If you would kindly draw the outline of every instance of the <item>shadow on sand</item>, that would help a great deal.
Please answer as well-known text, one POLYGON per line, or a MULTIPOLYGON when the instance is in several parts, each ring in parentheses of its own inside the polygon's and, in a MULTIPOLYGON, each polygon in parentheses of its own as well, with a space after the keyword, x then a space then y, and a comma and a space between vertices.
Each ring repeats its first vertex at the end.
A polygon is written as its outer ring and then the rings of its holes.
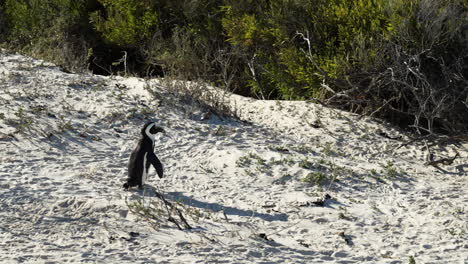
MULTIPOLYGON (((277 221, 288 221, 288 215, 283 213, 270 214, 264 213, 260 213, 253 210, 245 210, 227 206, 221 204, 202 201, 197 200, 191 197, 187 196, 180 192, 172 192, 168 193, 163 193, 164 197, 168 200, 179 202, 189 206, 201 209, 206 209, 210 210, 214 212, 219 212, 223 210, 227 216, 232 215, 240 216, 245 217, 256 217, 268 222, 277 221)), ((138 190, 137 192, 141 195, 148 197, 159 197, 158 190, 151 185, 147 184, 145 190, 138 190)))

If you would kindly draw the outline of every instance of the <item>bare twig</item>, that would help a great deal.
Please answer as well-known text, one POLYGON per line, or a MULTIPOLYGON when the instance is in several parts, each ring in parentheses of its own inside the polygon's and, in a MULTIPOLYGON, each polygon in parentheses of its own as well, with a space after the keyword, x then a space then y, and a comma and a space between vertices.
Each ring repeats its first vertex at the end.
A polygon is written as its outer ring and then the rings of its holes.
MULTIPOLYGON (((436 160, 431 160, 425 163, 425 165, 428 165, 436 167, 440 164, 445 165, 451 165, 458 156, 459 158, 459 154, 460 153, 456 152, 455 156, 451 158, 443 158, 436 160)), ((433 159, 432 155, 431 154, 431 159, 433 159)))
POLYGON ((192 229, 192 227, 190 226, 180 210, 175 206, 164 198, 163 194, 158 191, 159 190, 154 190, 156 193, 158 198, 159 198, 163 201, 168 212, 169 218, 168 220, 176 224, 179 229, 182 230, 183 230, 177 222, 171 215, 170 211, 169 210, 169 206, 172 210, 176 211, 180 219, 187 229, 192 229))
POLYGON ((304 33, 296 32, 296 36, 298 36, 302 37, 303 40, 307 42, 308 50, 306 51, 302 50, 307 57, 311 62, 320 72, 324 80, 324 82, 329 79, 329 76, 326 71, 321 68, 314 58, 312 52, 310 37, 309 31, 306 31, 306 35, 302 34, 304 33))

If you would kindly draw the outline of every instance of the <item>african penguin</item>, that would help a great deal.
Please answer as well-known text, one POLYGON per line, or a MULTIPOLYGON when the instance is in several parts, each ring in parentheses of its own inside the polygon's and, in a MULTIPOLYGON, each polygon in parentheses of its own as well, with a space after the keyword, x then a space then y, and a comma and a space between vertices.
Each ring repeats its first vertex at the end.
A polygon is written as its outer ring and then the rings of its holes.
POLYGON ((142 189, 145 183, 150 165, 151 164, 153 165, 159 177, 163 179, 163 167, 161 163, 154 153, 154 147, 155 135, 159 132, 164 132, 163 128, 156 126, 156 123, 152 122, 147 122, 144 126, 141 131, 142 137, 139 141, 137 146, 132 152, 129 160, 128 169, 128 177, 127 182, 122 186, 126 189, 136 186, 140 189, 142 189))

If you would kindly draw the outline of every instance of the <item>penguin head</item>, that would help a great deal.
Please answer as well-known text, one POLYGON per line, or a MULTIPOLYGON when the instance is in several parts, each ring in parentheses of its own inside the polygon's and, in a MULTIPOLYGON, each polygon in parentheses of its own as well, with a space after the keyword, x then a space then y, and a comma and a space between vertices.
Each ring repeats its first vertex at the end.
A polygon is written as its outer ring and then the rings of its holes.
POLYGON ((165 132, 163 128, 158 126, 157 127, 155 122, 149 122, 145 124, 141 131, 143 137, 148 137, 152 140, 154 141, 155 137, 156 134, 160 132, 165 132))

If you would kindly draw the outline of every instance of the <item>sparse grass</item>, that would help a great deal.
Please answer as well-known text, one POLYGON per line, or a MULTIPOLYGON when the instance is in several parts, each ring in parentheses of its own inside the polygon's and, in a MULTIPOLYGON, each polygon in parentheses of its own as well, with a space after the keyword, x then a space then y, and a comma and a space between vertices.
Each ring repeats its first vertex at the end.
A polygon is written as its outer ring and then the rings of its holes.
POLYGON ((201 170, 207 174, 213 174, 215 172, 214 169, 210 168, 207 163, 203 163, 205 164, 200 164, 199 167, 201 170))
POLYGON ((117 93, 116 91, 112 91, 112 94, 111 94, 115 99, 119 101, 123 101, 123 98, 124 100, 126 94, 125 91, 121 90, 117 90, 117 93))
POLYGON ((156 230, 156 229, 160 228, 170 222, 176 224, 179 229, 182 229, 182 225, 185 229, 191 229, 187 222, 186 217, 187 215, 193 221, 198 223, 202 219, 213 219, 211 213, 206 213, 196 208, 184 204, 182 200, 171 202, 159 197, 157 198, 146 198, 150 200, 146 202, 141 197, 131 202, 127 200, 125 202, 130 211, 140 217, 156 230), (175 219, 179 217, 179 221, 175 219))
POLYGON ((156 203, 145 205, 143 199, 137 199, 131 202, 126 201, 127 206, 131 212, 139 216, 149 223, 152 228, 156 230, 156 229, 160 228, 162 223, 167 219, 167 214, 164 207, 162 203, 156 203))
POLYGON ((273 145, 269 145, 268 148, 273 151, 282 152, 287 152, 290 150, 285 146, 279 146, 273 145))
POLYGON ((295 147, 293 147, 293 150, 299 153, 306 154, 311 154, 315 153, 315 152, 312 147, 305 144, 301 144, 295 147))
POLYGON ((127 117, 127 119, 136 118, 145 119, 150 118, 150 117, 155 115, 155 111, 149 107, 147 106, 143 106, 139 107, 133 107, 128 110, 126 115, 127 117))
POLYGON ((155 111, 149 107, 142 107, 140 108, 139 109, 139 113, 145 117, 147 117, 153 115, 154 115, 155 111))
POLYGON ((286 164, 288 165, 292 165, 296 162, 294 158, 295 157, 289 156, 281 160, 286 164))
POLYGON ((344 174, 348 174, 352 175, 355 173, 350 169, 348 169, 344 167, 334 164, 336 163, 330 162, 329 163, 330 168, 329 169, 332 173, 332 178, 333 180, 337 180, 338 177, 344 175, 344 174))
POLYGON ((279 112, 280 111, 284 108, 283 107, 281 103, 281 101, 277 100, 276 99, 275 103, 278 108, 279 112))
POLYGON ((251 165, 252 163, 252 159, 247 156, 243 156, 239 158, 236 162, 236 166, 241 167, 247 167, 251 165))
POLYGON ((330 176, 327 177, 328 180, 334 181, 338 179, 338 177, 348 174, 351 176, 355 175, 354 171, 345 167, 337 165, 334 162, 321 159, 314 163, 305 158, 299 162, 298 166, 304 169, 311 170, 313 170, 311 169, 317 170, 321 173, 328 173, 330 176))
POLYGON ((46 111, 46 107, 41 105, 34 105, 30 107, 31 114, 32 113, 36 115, 42 114, 41 113, 46 111))
POLYGON ((34 67, 32 63, 30 62, 22 62, 18 63, 18 64, 16 68, 16 70, 21 71, 31 71, 34 67))
POLYGON ((248 167, 253 164, 254 164, 254 160, 256 160, 256 164, 259 165, 266 165, 266 160, 265 160, 259 156, 259 155, 252 152, 251 152, 246 155, 241 157, 236 161, 236 165, 239 167, 248 167))
POLYGON ((464 207, 455 207, 453 213, 452 213, 455 217, 459 217, 461 215, 465 214, 465 212, 464 207))

